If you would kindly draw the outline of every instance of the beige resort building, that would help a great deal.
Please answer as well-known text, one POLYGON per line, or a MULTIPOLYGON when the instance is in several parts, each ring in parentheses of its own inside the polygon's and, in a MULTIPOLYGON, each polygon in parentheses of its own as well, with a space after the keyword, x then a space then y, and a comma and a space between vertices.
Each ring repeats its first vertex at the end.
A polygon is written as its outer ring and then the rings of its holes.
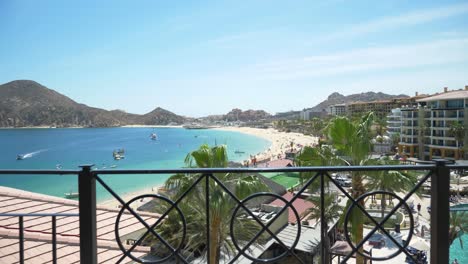
POLYGON ((464 89, 448 91, 448 88, 444 88, 444 92, 428 97, 417 100, 419 106, 410 106, 401 108, 401 123, 402 121, 398 151, 400 154, 426 160, 436 158, 451 158, 456 160, 463 159, 463 150, 459 149, 459 145, 468 146, 468 130, 465 130, 465 136, 463 142, 458 142, 454 136, 450 131, 450 127, 456 122, 464 124, 468 124, 468 84, 464 89))

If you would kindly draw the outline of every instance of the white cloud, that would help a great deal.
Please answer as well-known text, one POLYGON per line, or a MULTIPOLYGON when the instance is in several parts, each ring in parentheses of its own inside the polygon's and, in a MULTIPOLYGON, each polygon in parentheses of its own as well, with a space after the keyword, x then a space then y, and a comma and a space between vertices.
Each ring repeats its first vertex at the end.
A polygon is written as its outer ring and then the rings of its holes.
POLYGON ((401 15, 381 18, 376 20, 349 26, 342 31, 333 33, 314 40, 314 42, 324 42, 339 39, 354 37, 367 34, 369 33, 385 31, 394 28, 398 28, 428 23, 437 20, 443 19, 468 13, 468 4, 466 3, 448 6, 415 11, 401 15))
POLYGON ((261 79, 286 80, 302 79, 306 78, 330 76, 344 74, 353 74, 366 73, 379 70, 406 69, 436 65, 442 65, 450 63, 468 62, 468 38, 462 38, 460 39, 438 40, 430 42, 426 42, 409 45, 404 45, 358 49, 347 52, 323 55, 309 56, 262 64, 255 65, 249 69, 251 75, 261 79))

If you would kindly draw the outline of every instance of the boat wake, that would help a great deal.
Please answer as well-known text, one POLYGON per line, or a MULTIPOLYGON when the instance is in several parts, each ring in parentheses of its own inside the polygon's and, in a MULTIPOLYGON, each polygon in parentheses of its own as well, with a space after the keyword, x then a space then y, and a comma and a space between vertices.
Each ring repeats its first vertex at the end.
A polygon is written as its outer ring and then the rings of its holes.
POLYGON ((20 159, 23 159, 30 158, 39 154, 48 150, 49 149, 43 149, 39 150, 32 152, 24 154, 21 154, 17 156, 22 158, 20 159))

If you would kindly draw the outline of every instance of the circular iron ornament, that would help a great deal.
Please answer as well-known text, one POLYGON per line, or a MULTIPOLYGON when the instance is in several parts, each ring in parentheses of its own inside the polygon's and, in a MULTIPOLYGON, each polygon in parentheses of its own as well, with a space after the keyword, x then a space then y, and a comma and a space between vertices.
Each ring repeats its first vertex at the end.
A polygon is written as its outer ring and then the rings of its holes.
MULTIPOLYGON (((156 264, 164 262, 172 257, 181 250, 184 241, 186 237, 186 221, 184 216, 182 212, 178 206, 171 200, 165 197, 159 195, 153 194, 146 194, 144 195, 136 196, 126 203, 124 207, 122 207, 117 216, 115 226, 115 234, 117 243, 120 249, 123 253, 134 261, 138 263, 145 263, 156 264), (183 233, 181 242, 174 252, 168 256, 159 260, 150 262, 148 261, 143 261, 132 254, 132 252, 127 253, 127 251, 122 244, 120 239, 119 226, 120 220, 123 213, 126 209, 126 207, 130 207, 130 204, 136 201, 145 198, 152 198, 162 200, 168 203, 175 209, 176 209, 181 218, 183 226, 183 233)), ((148 231, 148 229, 145 230, 148 231)))
MULTIPOLYGON (((277 261, 286 256, 290 252, 287 251, 280 255, 276 257, 268 259, 261 259, 255 258, 245 253, 245 250, 242 250, 237 241, 234 235, 234 222, 235 218, 234 217, 242 206, 240 205, 247 203, 249 200, 263 196, 271 196, 284 202, 286 206, 288 202, 286 199, 276 194, 272 193, 264 192, 256 193, 249 196, 241 201, 235 209, 232 215, 230 223, 230 235, 232 239, 234 245, 241 254, 254 262, 266 262, 277 261)), ((301 231, 300 218, 298 213, 294 206, 290 205, 289 206, 293 211, 296 218, 297 222, 296 226, 298 227, 296 237, 289 251, 293 251, 297 245, 299 241, 301 231)), ((261 233, 266 232, 264 229, 261 233)), ((285 210, 283 213, 288 211, 285 210)))
MULTIPOLYGON (((410 209, 408 205, 403 200, 403 199, 396 195, 387 191, 372 191, 374 192, 369 192, 362 195, 356 199, 356 203, 358 203, 362 200, 369 196, 379 194, 383 194, 391 196, 399 200, 402 205, 406 210, 409 214, 410 222, 410 231, 406 240, 400 248, 397 244, 398 249, 397 251, 387 256, 383 257, 372 257, 368 255, 364 254, 357 250, 355 246, 352 242, 348 233, 348 223, 351 211, 355 206, 354 202, 348 209, 345 216, 344 225, 344 229, 345 237, 347 242, 353 250, 356 250, 357 254, 369 259, 376 261, 388 260, 395 257, 403 251, 403 248, 406 248, 409 244, 411 240, 414 227, 414 219, 410 209)), ((384 223, 380 223, 383 229, 384 223)), ((376 233, 380 228, 376 227, 377 228, 376 233)), ((356 244, 359 244, 363 241, 361 241, 356 244)), ((386 238, 389 236, 385 234, 386 238)))

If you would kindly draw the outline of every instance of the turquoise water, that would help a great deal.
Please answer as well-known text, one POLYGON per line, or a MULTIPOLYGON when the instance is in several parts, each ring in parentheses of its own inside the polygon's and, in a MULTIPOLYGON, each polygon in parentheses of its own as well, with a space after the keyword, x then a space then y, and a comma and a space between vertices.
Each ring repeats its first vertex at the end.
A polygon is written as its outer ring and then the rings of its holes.
MULTIPOLYGON (((248 158, 249 154, 255 154, 269 147, 271 143, 264 139, 236 132, 212 130, 188 130, 180 128, 88 128, 84 129, 0 129, 0 169, 56 169, 58 164, 63 169, 77 169, 80 164, 95 164, 94 168, 109 169, 115 165, 117 169, 149 169, 180 168, 184 166, 184 159, 188 152, 196 149, 202 144, 227 144, 229 159, 233 161, 241 161, 248 158), (112 154, 114 149, 125 148, 125 159, 114 160, 112 154), (155 141, 150 139, 150 133, 156 133, 159 138, 155 141), (15 160, 18 154, 26 155, 24 160, 15 160), (236 150, 245 151, 244 155, 234 154, 236 150)), ((0 180, 0 185, 46 194, 62 197, 65 192, 77 191, 77 176, 43 175, 1 175, 0 180)), ((121 194, 155 186, 164 182, 168 175, 107 175, 102 178, 116 191, 121 194)), ((98 185, 97 196, 99 201, 111 198, 110 194, 98 185)))
MULTIPOLYGON (((460 241, 458 239, 452 243, 451 247, 450 248, 450 264, 456 258, 460 264, 463 263, 468 263, 468 248, 467 250, 468 244, 468 234, 464 234, 462 237, 462 241, 464 248, 463 250, 460 245, 460 241)), ((461 205, 452 206, 452 208, 465 208, 467 212, 468 210, 468 204, 459 204, 461 205)), ((467 214, 468 212, 464 213, 467 214)))

